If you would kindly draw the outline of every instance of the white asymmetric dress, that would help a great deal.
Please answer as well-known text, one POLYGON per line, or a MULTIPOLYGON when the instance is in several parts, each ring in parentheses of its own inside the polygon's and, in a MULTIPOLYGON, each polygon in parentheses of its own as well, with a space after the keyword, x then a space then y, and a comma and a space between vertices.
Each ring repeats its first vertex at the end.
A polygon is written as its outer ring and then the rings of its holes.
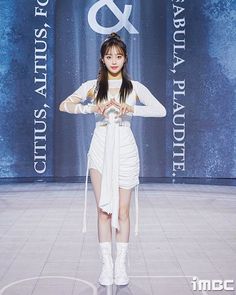
MULTIPOLYGON (((100 172, 102 177, 101 188, 101 193, 99 203, 99 207, 105 212, 112 214, 111 218, 112 226, 118 230, 120 229, 118 217, 119 209, 119 188, 131 189, 135 187, 135 207, 136 215, 135 234, 138 235, 138 190, 140 165, 138 149, 134 136, 130 127, 132 116, 153 117, 163 117, 167 114, 164 106, 160 103, 144 85, 137 81, 131 80, 133 86, 133 90, 126 98, 126 103, 134 107, 134 112, 125 114, 117 119, 114 118, 115 114, 111 111, 108 118, 94 112, 96 124, 89 149, 87 156, 87 163, 85 189, 85 197, 83 223, 83 232, 86 232, 87 193, 89 168, 95 168, 100 172), (137 98, 144 105, 136 105, 137 98)), ((85 81, 73 94, 81 98, 82 102, 86 100, 88 92, 96 87, 97 79, 85 81)), ((109 91, 108 92, 108 100, 115 98, 119 103, 119 90, 123 81, 120 79, 118 80, 108 80, 109 91), (114 95, 114 90, 117 93, 114 95)), ((94 103, 94 99, 90 101, 94 103)))

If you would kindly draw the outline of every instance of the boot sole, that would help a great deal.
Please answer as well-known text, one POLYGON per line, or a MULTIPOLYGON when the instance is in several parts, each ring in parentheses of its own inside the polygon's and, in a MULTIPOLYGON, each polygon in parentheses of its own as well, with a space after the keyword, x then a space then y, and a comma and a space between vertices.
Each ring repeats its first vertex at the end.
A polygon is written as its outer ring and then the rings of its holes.
POLYGON ((113 285, 113 280, 111 281, 98 281, 100 285, 104 286, 108 286, 113 285))
POLYGON ((129 284, 129 280, 125 281, 122 281, 116 280, 114 281, 115 285, 121 285, 119 286, 128 285, 129 284))

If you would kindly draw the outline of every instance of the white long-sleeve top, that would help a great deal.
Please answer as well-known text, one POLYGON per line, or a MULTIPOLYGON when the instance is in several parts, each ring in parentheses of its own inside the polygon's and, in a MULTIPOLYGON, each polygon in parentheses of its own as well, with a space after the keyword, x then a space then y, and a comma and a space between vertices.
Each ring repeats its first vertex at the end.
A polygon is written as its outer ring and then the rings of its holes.
MULTIPOLYGON (((166 117, 166 109, 156 98, 149 90, 148 88, 141 83, 137 81, 131 80, 133 87, 132 91, 126 98, 126 103, 133 106, 134 112, 132 113, 128 113, 122 117, 122 121, 131 121, 132 116, 153 117, 166 117), (136 105, 138 99, 143 105, 136 105)), ((66 112, 78 114, 83 112, 84 105, 82 104, 89 96, 91 99, 91 104, 95 104, 95 99, 93 96, 93 92, 96 86, 97 80, 93 79, 94 80, 87 80, 86 82, 82 83, 80 87, 66 99, 62 102, 61 106, 61 110, 66 112)), ((118 93, 122 83, 122 79, 114 79, 112 80, 108 80, 109 92, 108 90, 108 99, 115 98, 119 103, 118 94, 114 95, 114 89, 118 93), (113 94, 110 92, 113 88, 113 94)), ((104 116, 94 112, 96 121, 104 121, 104 116)))

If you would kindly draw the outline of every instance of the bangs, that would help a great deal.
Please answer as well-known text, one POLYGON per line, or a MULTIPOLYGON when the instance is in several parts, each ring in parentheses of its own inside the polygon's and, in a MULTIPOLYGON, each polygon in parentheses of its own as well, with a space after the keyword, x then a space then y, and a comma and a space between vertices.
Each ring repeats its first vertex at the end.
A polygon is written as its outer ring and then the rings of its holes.
POLYGON ((122 48, 118 45, 117 44, 113 44, 109 46, 110 45, 108 45, 105 51, 105 55, 111 55, 112 52, 111 52, 113 48, 116 50, 117 54, 123 55, 124 57, 124 52, 122 48))

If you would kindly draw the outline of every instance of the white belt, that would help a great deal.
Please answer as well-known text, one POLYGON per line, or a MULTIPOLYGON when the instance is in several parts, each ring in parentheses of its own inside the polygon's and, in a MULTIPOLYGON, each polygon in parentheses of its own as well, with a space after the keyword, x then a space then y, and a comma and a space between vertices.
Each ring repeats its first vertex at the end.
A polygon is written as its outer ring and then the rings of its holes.
MULTIPOLYGON (((119 150, 119 126, 130 126, 130 122, 126 121, 118 122, 110 121, 105 124, 102 122, 96 122, 96 126, 107 126, 106 133, 104 159, 101 188, 101 195, 99 203, 99 207, 105 212, 112 215, 112 226, 120 230, 118 219, 119 209, 119 150)), ((88 182, 89 164, 89 155, 87 155, 87 166, 86 173, 85 192, 84 207, 83 220, 83 224, 82 233, 86 232, 86 223, 87 201, 88 182)), ((135 223, 135 235, 139 234, 138 233, 138 183, 135 187, 135 210, 136 214, 135 223)))
MULTIPOLYGON (((111 123, 107 122, 108 121, 99 121, 97 122, 96 123, 96 127, 103 126, 105 127, 106 126, 111 123)), ((125 126, 130 127, 131 125, 129 121, 124 121, 116 123, 118 126, 125 126)))

